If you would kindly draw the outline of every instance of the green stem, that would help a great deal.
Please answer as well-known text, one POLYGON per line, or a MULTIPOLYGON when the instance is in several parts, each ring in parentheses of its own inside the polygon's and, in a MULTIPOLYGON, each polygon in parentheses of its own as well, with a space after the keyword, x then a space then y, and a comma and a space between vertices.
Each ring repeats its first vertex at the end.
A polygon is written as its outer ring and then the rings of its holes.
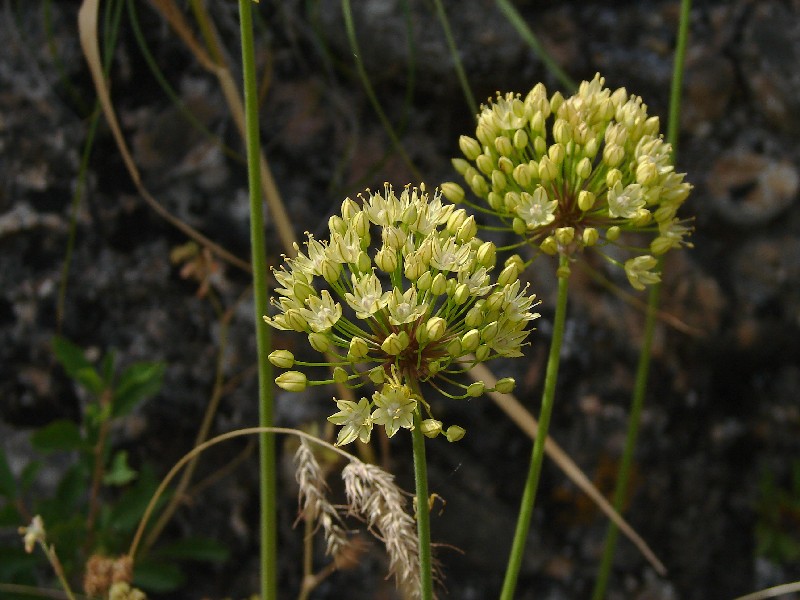
MULTIPOLYGON (((523 494, 511 551, 500 597, 501 600, 512 600, 516 586, 532 516, 543 462, 545 446, 555 395, 566 316, 568 291, 568 277, 558 277, 558 292, 554 319, 553 334, 547 363, 540 415, 527 478, 523 494)), ((559 270, 564 271, 568 266, 568 257, 562 255, 560 259, 559 270)))
MULTIPOLYGON (((625 445, 619 468, 613 501, 614 509, 621 514, 627 494, 631 468, 638 435, 642 409, 648 383, 652 344, 660 299, 661 284, 657 283, 650 288, 643 340, 637 368, 634 391, 632 397, 625 445)), ((691 6, 691 0, 682 0, 671 88, 667 139, 672 148, 672 159, 674 163, 677 154, 682 84, 688 34, 689 17, 691 6)), ((617 527, 613 522, 609 522, 601 561, 591 600, 602 600, 605 596, 614 556, 619 532, 617 527)), ((659 258, 657 269, 663 273, 663 258, 659 258)))
POLYGON ((443 4, 440 0, 434 0, 437 14, 443 29, 450 54, 453 61, 455 70, 468 106, 473 115, 479 116, 479 108, 471 89, 457 48, 450 28, 449 23, 443 4))
MULTIPOLYGON (((420 579, 420 600, 433 600, 433 592, 432 561, 430 539, 430 526, 428 497, 427 468, 425 454, 425 438, 421 430, 421 423, 420 406, 418 406, 414 414, 414 427, 412 434, 413 453, 416 491, 416 514, 419 549, 420 579)), ((412 389, 419 393, 417 382, 412 382, 412 389)))
MULTIPOLYGON (((259 426, 268 428, 273 424, 272 371, 268 358, 270 344, 270 328, 265 325, 262 318, 267 309, 267 294, 268 290, 259 158, 260 154, 259 140, 257 86, 255 67, 251 4, 252 0, 239 0, 246 129, 246 143, 250 202, 251 246, 253 273, 255 329, 256 333, 259 388, 259 426)), ((274 434, 262 433, 260 437, 260 538, 261 600, 277 600, 276 474, 274 434)))

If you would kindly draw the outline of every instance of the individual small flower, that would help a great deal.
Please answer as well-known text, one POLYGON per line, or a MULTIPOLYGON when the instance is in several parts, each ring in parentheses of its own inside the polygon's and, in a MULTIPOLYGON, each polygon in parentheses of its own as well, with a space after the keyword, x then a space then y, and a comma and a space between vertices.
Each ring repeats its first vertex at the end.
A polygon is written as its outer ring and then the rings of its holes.
MULTIPOLYGON (((658 117, 650 117, 641 98, 628 94, 624 87, 613 91, 605 87, 605 80, 598 74, 590 81, 582 82, 577 93, 566 99, 558 93, 548 97, 545 85, 537 84, 525 97, 510 93, 498 96, 481 108, 475 138, 462 136, 458 144, 465 158, 454 159, 453 164, 470 189, 514 232, 542 253, 575 257, 586 248, 599 252, 610 262, 624 267, 631 283, 636 289, 659 280, 650 266, 645 276, 640 267, 650 260, 640 260, 627 266, 630 259, 663 254, 671 249, 686 246, 690 228, 674 216, 692 189, 681 174, 675 172, 671 157, 671 147, 660 134, 658 117), (609 244, 618 248, 613 254, 603 252, 609 244), (620 252, 628 255, 621 261, 616 258, 620 252), (631 268, 638 274, 631 278, 631 268)), ((456 203, 466 202, 463 189, 452 181, 441 186, 446 197, 456 203)))
POLYGON ((305 251, 298 246, 296 258, 286 258, 283 266, 275 270, 274 315, 264 317, 269 326, 304 333, 314 349, 327 353, 328 363, 303 363, 286 351, 274 351, 269 360, 278 366, 292 369, 321 364, 334 370, 330 379, 311 381, 299 370, 286 371, 275 380, 281 388, 298 392, 308 386, 334 382, 354 387, 369 384, 380 386, 377 392, 357 402, 338 400, 331 422, 341 426, 337 444, 369 439, 373 423, 384 427, 390 437, 402 428, 413 429, 415 412, 427 423, 438 422, 419 394, 419 382, 427 382, 447 397, 464 398, 481 394, 485 387, 462 385, 457 378, 476 363, 502 356, 519 356, 529 334, 528 323, 540 316, 534 312, 535 298, 518 280, 520 269, 516 261, 505 266, 494 283, 491 276, 496 260, 495 244, 477 239, 475 218, 443 201, 440 193, 428 194, 424 188, 407 187, 398 195, 388 183, 382 191, 344 200, 339 214, 328 219, 329 238, 317 240, 309 234, 305 251))
POLYGON ((363 442, 369 441, 373 423, 373 420, 370 415, 370 402, 365 398, 363 398, 357 403, 347 400, 335 400, 337 406, 340 411, 327 418, 331 423, 342 426, 337 438, 337 445, 345 445, 353 441, 358 438, 363 442))
POLYGON ((653 256, 645 255, 636 257, 627 261, 624 266, 626 275, 631 285, 638 290, 644 290, 646 285, 652 284, 661 280, 659 274, 652 271, 657 265, 657 261, 653 256))
POLYGON ((32 553, 37 542, 44 544, 46 539, 46 534, 42 517, 36 514, 28 527, 20 527, 18 531, 23 537, 24 546, 26 553, 32 553))

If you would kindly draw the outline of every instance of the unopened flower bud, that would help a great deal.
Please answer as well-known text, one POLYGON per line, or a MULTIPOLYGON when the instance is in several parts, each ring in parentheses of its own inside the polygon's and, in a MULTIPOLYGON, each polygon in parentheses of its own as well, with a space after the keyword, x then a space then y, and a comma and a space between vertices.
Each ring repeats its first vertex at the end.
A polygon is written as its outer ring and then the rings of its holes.
POLYGON ((465 324, 469 327, 474 328, 478 327, 482 323, 484 319, 483 314, 480 308, 476 306, 472 306, 467 313, 464 319, 465 324))
POLYGON ((519 267, 516 263, 512 263, 505 267, 501 272, 497 279, 497 286, 503 287, 512 283, 519 278, 519 274, 520 272, 519 267))
POLYGON ((424 419, 420 424, 420 429, 423 434, 424 435, 429 438, 434 438, 442 433, 443 426, 442 422, 434 419, 424 419))
POLYGON ((433 278, 431 271, 426 271, 417 279, 416 286, 419 291, 426 291, 430 289, 432 284, 433 278))
POLYGON ((471 166, 467 161, 461 158, 455 158, 450 161, 456 171, 460 175, 464 176, 466 172, 471 166))
POLYGON ((476 329, 471 329, 461 337, 461 345, 464 352, 473 352, 478 346, 480 342, 480 332, 476 329))
POLYGON ((580 178, 585 180, 591 175, 592 169, 592 164, 589 158, 585 157, 579 161, 576 167, 576 172, 580 178))
POLYGON ((446 347, 447 352, 452 358, 457 358, 463 355, 464 353, 460 339, 456 337, 449 342, 446 347))
POLYGON ((450 442, 454 442, 458 441, 463 438, 466 432, 464 428, 459 426, 453 425, 447 428, 445 433, 446 439, 450 442))
POLYGON ((505 377, 498 380, 494 387, 494 391, 501 393, 511 393, 515 387, 515 379, 510 377, 505 377))
POLYGON ((572 133, 570 124, 563 119, 557 118, 553 126, 553 137, 555 141, 561 144, 567 144, 572 138, 572 133))
POLYGON ((476 259, 480 265, 489 268, 493 267, 496 261, 496 247, 494 243, 490 241, 481 243, 476 253, 476 259))
POLYGON ((383 366, 377 366, 369 370, 368 375, 371 382, 377 385, 382 384, 385 380, 385 371, 383 366))
POLYGON ((481 154, 481 155, 477 157, 475 163, 477 167, 482 173, 489 176, 495 167, 495 164, 491 157, 485 154, 481 154))
POLYGON ((498 170, 494 170, 491 175, 492 187, 494 191, 501 192, 505 190, 507 186, 507 181, 506 177, 502 171, 498 170))
POLYGON ((268 355, 269 362, 278 368, 289 369, 294 365, 294 356, 289 350, 276 350, 268 355))
POLYGON ((466 221, 467 217, 467 213, 462 207, 453 211, 448 218, 446 227, 448 232, 452 234, 455 234, 460 226, 466 221))
POLYGON ((570 244, 574 239, 575 233, 574 227, 560 227, 555 230, 555 237, 557 242, 562 246, 566 246, 570 244))
POLYGON ((476 349, 475 354, 476 359, 479 363, 488 360, 491 351, 490 347, 485 344, 482 344, 476 349))
POLYGON ((603 160, 606 164, 608 166, 613 168, 619 166, 622 162, 624 158, 624 147, 614 144, 609 144, 604 148, 603 155, 603 160))
POLYGON ((636 179, 637 183, 647 186, 653 185, 658 180, 658 171, 656 163, 648 157, 644 157, 636 168, 636 179))
POLYGON ((457 285, 454 292, 452 296, 454 302, 458 305, 464 304, 468 300, 470 296, 469 289, 467 285, 462 283, 457 285))
POLYGON ((438 273, 434 277, 431 286, 431 293, 437 296, 444 294, 447 290, 447 280, 443 273, 438 273))
POLYGON ((442 366, 440 361, 436 360, 432 360, 427 363, 427 367, 428 375, 431 377, 437 374, 441 370, 442 366))
POLYGON ((446 199, 455 204, 462 202, 465 196, 463 188, 459 185, 453 182, 446 182, 441 185, 441 191, 446 199))
POLYGON ((582 241, 585 246, 590 247, 595 245, 599 239, 599 234, 596 228, 591 227, 587 227, 582 234, 582 241))
POLYGON ((363 211, 358 211, 350 222, 353 229, 359 238, 362 238, 368 234, 370 225, 369 216, 363 211))
POLYGON ((358 253, 356 265, 357 269, 362 273, 364 273, 370 270, 372 266, 371 260, 370 259, 366 252, 362 251, 358 253))
POLYGON ((304 373, 297 371, 287 371, 278 376, 275 380, 276 384, 283 389, 292 392, 299 392, 304 390, 307 385, 307 378, 304 373))
POLYGON ((352 199, 348 197, 342 203, 341 207, 341 211, 342 218, 349 221, 353 219, 353 218, 360 210, 358 206, 352 199))
POLYGON ((468 136, 462 135, 459 139, 459 146, 463 154, 468 160, 473 161, 481 154, 481 147, 477 140, 468 136))
POLYGON ((488 194, 487 201, 489 205, 492 209, 496 211, 500 210, 503 205, 503 196, 493 191, 488 194))
POLYGON ((342 218, 337 215, 332 215, 328 221, 328 226, 331 233, 337 233, 343 236, 347 231, 347 224, 342 218))
POLYGON ((348 358, 352 360, 355 359, 355 360, 363 358, 368 354, 369 350, 368 342, 362 338, 357 336, 352 338, 349 345, 348 358))
POLYGON ((553 163, 557 166, 559 166, 563 163, 566 153, 565 145, 560 143, 555 143, 557 144, 552 144, 548 150, 548 156, 553 163))
POLYGON ((438 317, 431 317, 426 323, 425 328, 429 341, 438 341, 445 334, 447 327, 447 322, 444 318, 438 317))
POLYGON ((595 194, 587 190, 581 190, 578 195, 578 207, 583 211, 587 211, 592 209, 594 205, 596 199, 595 194))
POLYGON ((456 233, 456 239, 462 243, 467 242, 474 238, 477 233, 478 228, 475 219, 473 215, 471 215, 461 224, 456 233))
POLYGON ((500 155, 504 157, 510 157, 514 151, 514 147, 511 140, 506 136, 498 136, 495 140, 494 145, 500 155))
POLYGON ((480 381, 476 381, 469 385, 465 393, 470 397, 478 397, 483 394, 484 390, 485 390, 485 386, 484 382, 480 381))
POLYGON ((545 253, 551 256, 557 254, 558 250, 558 244, 556 240, 553 236, 549 236, 544 239, 540 245, 540 249, 545 253))
POLYGON ((377 252, 375 258, 375 264, 380 270, 386 273, 390 273, 395 271, 399 263, 398 262, 397 251, 391 248, 384 247, 377 252))
POLYGON ((613 226, 608 228, 606 232, 606 239, 611 242, 615 241, 619 238, 621 231, 618 226, 613 226))
POLYGON ((331 343, 328 335, 321 333, 317 332, 313 332, 308 335, 308 339, 310 344, 313 348, 319 352, 323 353, 327 352, 330 348, 331 343))
POLYGON ((520 235, 524 234, 527 229, 527 225, 524 220, 518 217, 514 217, 512 224, 512 229, 515 234, 520 235))
POLYGON ((520 150, 526 147, 528 143, 528 137, 526 133, 523 129, 519 129, 514 133, 513 142, 514 147, 520 150))
POLYGON ((539 163, 539 178, 545 182, 549 182, 555 179, 558 175, 559 170, 557 165, 548 156, 544 156, 539 163))
POLYGON ((346 370, 340 366, 334 368, 332 376, 335 383, 339 384, 343 384, 348 381, 349 377, 346 370))
POLYGON ((607 172, 606 177, 606 185, 609 189, 613 189, 618 183, 621 183, 622 178, 622 174, 620 170, 616 169, 612 169, 607 172))

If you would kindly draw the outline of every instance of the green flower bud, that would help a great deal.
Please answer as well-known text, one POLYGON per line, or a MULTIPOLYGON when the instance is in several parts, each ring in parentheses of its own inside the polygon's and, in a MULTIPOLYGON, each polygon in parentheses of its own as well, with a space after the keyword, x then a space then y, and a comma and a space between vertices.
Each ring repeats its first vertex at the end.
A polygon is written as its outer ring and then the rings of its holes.
POLYGON ((419 291, 426 291, 430 289, 432 284, 433 278, 431 271, 426 271, 417 279, 416 286, 419 291))
POLYGON ((418 210, 414 204, 411 204, 405 208, 401 216, 401 222, 406 225, 409 226, 413 225, 418 219, 418 210))
POLYGON ((458 229, 456 233, 456 238, 459 242, 466 243, 473 239, 477 233, 478 228, 474 216, 470 215, 462 224, 458 229))
POLYGON ((530 186, 531 182, 530 170, 527 164, 519 164, 513 169, 512 176, 514 180, 519 186, 523 188, 527 188, 530 186))
POLYGON ((323 277, 328 283, 332 283, 338 280, 341 274, 342 269, 341 264, 329 259, 324 259, 321 264, 320 270, 323 277))
POLYGON ((466 212, 462 207, 453 211, 448 218, 446 227, 448 232, 455 235, 458 229, 466 220, 468 216, 466 212))
POLYGON ((606 164, 608 166, 613 168, 619 166, 622 162, 624 158, 624 147, 614 144, 609 144, 604 148, 603 155, 603 160, 606 164))
POLYGON ((477 157, 475 163, 477 167, 483 174, 488 175, 494 170, 495 164, 494 160, 489 156, 485 154, 481 154, 481 155, 477 157))
POLYGON ((333 379, 335 383, 339 384, 343 384, 347 382, 349 378, 348 374, 346 370, 340 366, 336 366, 333 371, 333 379))
POLYGON ((271 363, 278 368, 287 369, 291 368, 294 364, 294 356, 289 350, 275 350, 269 354, 268 358, 271 363))
POLYGON ((454 292, 452 297, 454 302, 458 305, 464 304, 468 300, 470 296, 469 289, 467 285, 462 283, 457 285, 454 292))
POLYGON ((599 234, 596 228, 591 227, 587 227, 583 232, 582 237, 583 244, 588 247, 594 246, 599 239, 599 234))
POLYGON ((573 227, 562 227, 555 230, 555 236, 556 240, 560 245, 565 246, 569 245, 574 239, 575 231, 573 227))
POLYGON ((514 264, 516 265, 519 272, 524 271, 525 267, 525 263, 519 254, 514 254, 509 256, 504 263, 504 266, 508 266, 514 264))
POLYGON ((447 353, 453 358, 457 358, 463 355, 464 353, 460 339, 456 337, 449 342, 446 347, 447 353))
POLYGON ((357 257, 356 267, 360 273, 364 273, 370 270, 372 266, 371 260, 365 251, 360 251, 357 257))
MULTIPOLYGON (((555 165, 560 167, 564 161, 566 154, 565 145, 557 143, 550 146, 548 150, 548 156, 555 165)), ((555 177, 551 178, 554 179, 555 177)))
POLYGON ((460 175, 464 176, 466 172, 471 166, 466 160, 459 158, 455 158, 450 161, 456 171, 460 175))
POLYGON ((593 160, 597 154, 599 147, 599 143, 596 138, 592 138, 587 141, 584 146, 584 153, 589 159, 593 160))
POLYGON ((424 419, 420 424, 420 429, 424 436, 430 438, 434 438, 442 433, 443 426, 442 422, 434 419, 424 419))
POLYGON ((383 247, 378 251, 375 257, 375 265, 382 271, 388 273, 394 272, 398 265, 398 260, 397 251, 391 248, 387 248, 383 247))
POLYGON ((359 211, 350 222, 353 229, 359 238, 365 237, 369 232, 370 223, 368 215, 363 211, 359 211))
POLYGON ((619 238, 621 231, 618 226, 613 226, 608 228, 606 232, 606 239, 611 242, 615 241, 619 238))
POLYGON ((476 306, 472 306, 467 313, 464 319, 466 325, 471 328, 475 328, 482 324, 484 317, 482 312, 480 308, 476 306))
POLYGON ((596 199, 595 194, 587 190, 581 190, 578 195, 578 204, 579 208, 583 211, 591 210, 593 207, 596 199))
POLYGON ((512 283, 519 278, 520 271, 518 266, 515 262, 505 267, 501 272, 497 279, 497 286, 503 287, 512 283))
POLYGON ((544 121, 545 117, 541 112, 537 112, 532 118, 530 123, 530 127, 533 132, 540 133, 544 133, 544 121))
POLYGON ((431 286, 431 293, 437 296, 444 294, 447 290, 447 279, 443 273, 438 273, 434 277, 431 286))
POLYGON ((492 209, 496 211, 500 210, 503 205, 503 197, 496 192, 493 191, 488 194, 487 200, 489 205, 492 209))
POLYGON ((506 136, 498 136, 494 142, 495 147, 500 155, 504 157, 510 157, 514 151, 514 147, 511 140, 506 136))
POLYGON ((284 314, 287 325, 294 331, 303 332, 307 331, 309 327, 307 322, 297 309, 289 309, 284 314))
POLYGON ((313 295, 316 295, 316 292, 313 287, 306 283, 299 282, 294 285, 293 290, 294 297, 301 303, 302 303, 308 298, 313 295))
POLYGON ((505 176, 502 172, 498 170, 494 170, 491 175, 492 186, 494 191, 501 192, 506 189, 507 185, 507 181, 505 176))
POLYGON ((331 233, 337 233, 341 235, 346 234, 347 230, 347 224, 342 218, 337 215, 332 215, 328 221, 328 226, 331 233))
POLYGON ((555 179, 558 175, 559 170, 557 165, 548 156, 544 156, 539 163, 539 172, 538 174, 540 179, 545 182, 549 182, 555 179))
POLYGON ((477 140, 468 136, 462 135, 459 139, 459 146, 461 151, 468 160, 473 161, 481 154, 481 147, 477 140))
POLYGON ((477 397, 481 396, 484 392, 485 388, 484 382, 480 381, 476 381, 469 385, 465 393, 470 397, 477 397))
POLYGON ((489 268, 493 267, 496 261, 496 247, 494 243, 488 240, 480 245, 476 253, 476 259, 480 265, 489 268))
POLYGON ((464 428, 454 425, 452 425, 446 430, 445 435, 446 439, 450 442, 454 442, 458 441, 463 438, 466 432, 464 428))
POLYGON ((482 341, 487 342, 491 342, 497 335, 499 331, 499 323, 496 321, 492 321, 481 330, 481 337, 482 341))
POLYGON ((427 363, 427 369, 429 378, 435 375, 441 370, 442 366, 439 360, 432 360, 427 363))
POLYGON ((465 196, 463 188, 459 185, 453 182, 446 182, 441 185, 441 190, 442 194, 446 199, 455 204, 462 202, 465 196))
POLYGON ((569 123, 563 119, 557 118, 553 126, 553 137, 555 141, 561 144, 567 144, 572 138, 572 129, 569 123))
POLYGON ((313 348, 319 352, 324 353, 330 349, 331 343, 329 336, 326 334, 317 332, 313 332, 308 335, 308 339, 310 344, 313 348))
POLYGON ((547 145, 546 141, 543 137, 539 136, 534 139, 534 144, 533 142, 534 149, 536 156, 540 157, 544 155, 547 149, 547 145))
POLYGON ((655 184, 658 179, 658 171, 656 163, 650 157, 643 157, 638 165, 636 169, 636 182, 644 186, 649 186, 655 184))
POLYGON ((606 184, 609 189, 613 189, 616 185, 622 181, 622 174, 620 170, 616 169, 612 169, 607 172, 606 177, 606 184))
POLYGON ((348 358, 352 360, 356 360, 364 358, 369 353, 369 347, 367 342, 362 338, 357 336, 352 338, 349 345, 348 358))
POLYGON ((407 332, 403 332, 390 334, 386 337, 381 345, 381 349, 387 354, 391 356, 399 355, 408 345, 409 341, 407 332), (406 334, 403 340, 402 334, 406 334))
POLYGON ((480 332, 476 329, 471 329, 461 337, 461 343, 462 349, 464 353, 473 352, 478 346, 480 342, 480 332))
POLYGON ((385 379, 385 371, 383 366, 377 366, 369 370, 368 375, 371 382, 377 385, 384 383, 385 379))
POLYGON ((515 379, 510 377, 505 377, 497 381, 494 388, 496 392, 507 394, 512 392, 515 387, 515 379))
POLYGON ((548 236, 540 245, 540 249, 545 253, 552 256, 558 253, 558 244, 553 236, 548 236))
POLYGON ((484 344, 482 344, 476 349, 475 354, 477 362, 482 362, 486 361, 491 353, 490 347, 484 344))
POLYGON ((513 144, 516 149, 520 150, 524 148, 528 145, 528 137, 526 133, 523 129, 519 129, 515 131, 513 139, 513 144))
POLYGON ((439 340, 445 334, 447 327, 447 322, 444 318, 438 317, 431 317, 426 323, 425 328, 428 339, 434 342, 439 340))
POLYGON ((512 229, 515 234, 520 235, 524 234, 526 232, 527 228, 525 221, 518 217, 514 217, 512 224, 512 229))
POLYGON ((592 170, 592 164, 589 158, 585 157, 579 161, 576 167, 576 172, 581 179, 588 179, 591 174, 592 170))
POLYGON ((299 392, 304 390, 307 385, 307 378, 304 373, 296 371, 287 371, 278 376, 275 380, 276 384, 283 389, 292 392, 299 392))
POLYGON ((341 212, 342 218, 350 222, 354 217, 360 210, 358 206, 351 198, 347 197, 342 203, 341 208, 341 212))

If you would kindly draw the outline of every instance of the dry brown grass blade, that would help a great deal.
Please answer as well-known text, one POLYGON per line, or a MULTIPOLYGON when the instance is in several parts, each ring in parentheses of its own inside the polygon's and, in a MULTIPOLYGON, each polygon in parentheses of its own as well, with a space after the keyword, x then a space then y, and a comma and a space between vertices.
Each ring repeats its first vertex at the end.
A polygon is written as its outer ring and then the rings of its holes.
POLYGON ((79 11, 78 21, 81 46, 89 67, 102 109, 124 161, 126 167, 139 193, 151 208, 159 215, 186 235, 211 251, 227 262, 248 272, 252 271, 249 263, 237 257, 206 237, 184 222, 169 213, 144 187, 139 173, 120 128, 111 100, 109 90, 103 73, 97 35, 98 31, 98 18, 99 0, 84 0, 79 11))
MULTIPOLYGON (((667 569, 645 542, 614 508, 568 455, 549 435, 545 442, 545 452, 574 483, 595 502, 598 507, 615 523, 622 533, 626 535, 659 574, 665 577, 667 569)), ((537 435, 538 425, 536 420, 513 395, 496 392, 488 392, 498 406, 532 439, 537 435)), ((470 376, 476 381, 482 381, 489 387, 494 387, 497 381, 493 373, 483 364, 477 364, 470 370, 470 376)))
POLYGON ((800 592, 800 582, 794 582, 776 586, 755 592, 737 598, 734 600, 763 600, 769 598, 773 598, 795 592, 800 592))
MULTIPOLYGON (((228 65, 214 61, 196 39, 185 17, 172 0, 151 0, 151 4, 156 8, 194 55, 202 67, 217 77, 230 112, 242 139, 245 139, 244 103, 238 86, 231 75, 231 70, 228 65)), ((297 241, 294 231, 267 161, 262 151, 260 158, 260 171, 263 193, 277 232, 288 256, 296 255, 295 245, 297 241)), ((213 29, 213 23, 203 11, 200 17, 206 20, 205 24, 212 32, 215 39, 219 37, 213 29)), ((226 60, 221 56, 220 60, 226 60)))

